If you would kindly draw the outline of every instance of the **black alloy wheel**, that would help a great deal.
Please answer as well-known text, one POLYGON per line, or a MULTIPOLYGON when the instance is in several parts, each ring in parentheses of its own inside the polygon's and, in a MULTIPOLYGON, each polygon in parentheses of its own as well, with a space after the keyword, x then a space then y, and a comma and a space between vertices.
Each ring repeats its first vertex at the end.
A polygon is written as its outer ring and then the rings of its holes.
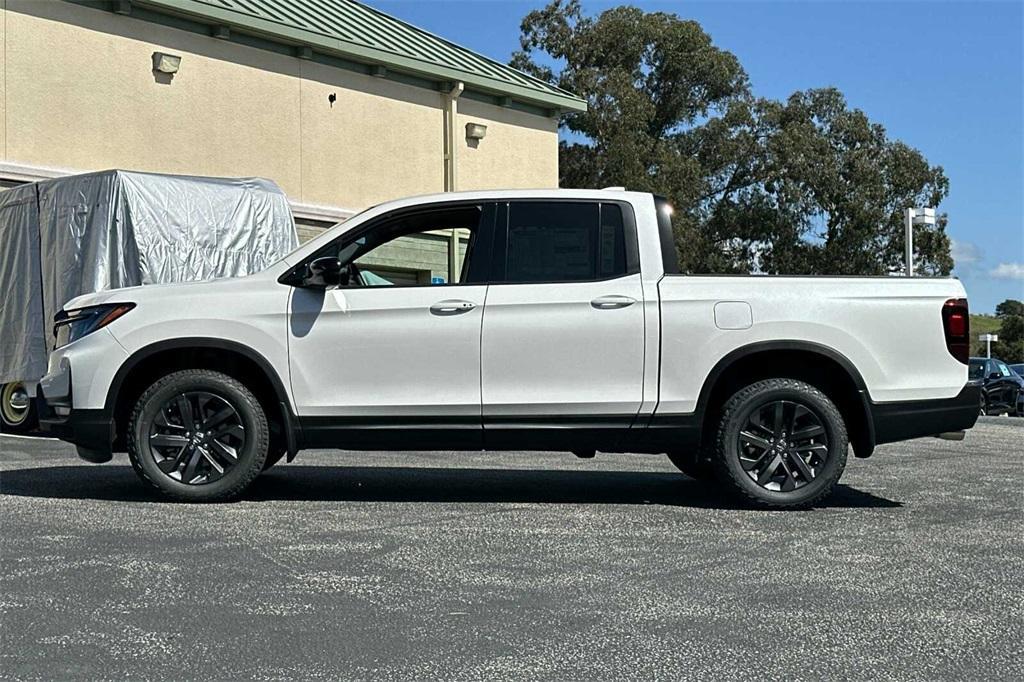
POLYGON ((796 379, 774 378, 757 381, 736 391, 723 405, 711 455, 717 477, 743 501, 757 507, 772 509, 805 509, 825 499, 833 490, 845 467, 849 441, 844 418, 834 402, 817 387, 796 379))
POLYGON ((810 406, 789 400, 775 400, 764 404, 752 411, 745 426, 737 436, 740 464, 749 477, 765 490, 787 492, 798 489, 812 482, 825 465, 829 455, 829 445, 822 419, 810 406))
POLYGON ((165 494, 178 499, 199 502, 221 501, 237 497, 262 472, 270 451, 271 435, 266 413, 260 402, 249 388, 237 378, 208 369, 187 369, 173 372, 157 380, 139 397, 129 421, 127 432, 127 449, 132 466, 143 481, 165 494))
POLYGON ((173 480, 189 485, 204 485, 218 480, 239 464, 239 454, 247 444, 245 427, 236 409, 223 397, 207 391, 189 391, 172 397, 164 403, 152 420, 149 431, 150 452, 158 468, 173 480))

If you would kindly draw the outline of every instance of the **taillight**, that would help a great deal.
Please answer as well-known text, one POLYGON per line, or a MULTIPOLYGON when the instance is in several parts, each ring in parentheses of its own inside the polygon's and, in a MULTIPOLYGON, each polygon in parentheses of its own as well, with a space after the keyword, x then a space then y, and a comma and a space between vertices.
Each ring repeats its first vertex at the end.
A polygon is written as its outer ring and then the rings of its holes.
POLYGON ((943 326, 947 348, 951 355, 966 366, 969 362, 970 350, 970 328, 968 302, 966 298, 948 299, 944 304, 942 311, 943 326))

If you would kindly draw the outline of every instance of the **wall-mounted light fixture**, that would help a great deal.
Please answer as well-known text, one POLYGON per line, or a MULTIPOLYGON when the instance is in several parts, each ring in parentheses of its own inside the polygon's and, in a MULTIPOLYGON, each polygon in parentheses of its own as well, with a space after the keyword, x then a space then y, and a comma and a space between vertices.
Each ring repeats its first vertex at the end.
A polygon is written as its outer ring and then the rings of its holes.
POLYGON ((180 56, 159 52, 153 52, 153 70, 160 73, 171 75, 175 74, 179 71, 181 60, 180 56))
POLYGON ((470 122, 466 124, 466 139, 472 141, 477 141, 481 140, 486 136, 487 126, 483 124, 470 122))

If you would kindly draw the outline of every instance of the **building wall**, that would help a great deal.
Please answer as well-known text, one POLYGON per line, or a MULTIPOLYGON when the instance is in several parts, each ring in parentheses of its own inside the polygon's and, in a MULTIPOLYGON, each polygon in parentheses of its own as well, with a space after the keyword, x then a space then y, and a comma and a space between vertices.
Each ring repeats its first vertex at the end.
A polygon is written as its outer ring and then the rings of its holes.
POLYGON ((459 145, 457 182, 459 190, 470 190, 502 188, 550 188, 558 186, 558 140, 556 119, 546 118, 469 99, 463 98, 458 101, 457 133, 461 136, 465 134, 465 125, 470 122, 487 124, 486 136, 475 147, 459 137, 459 145))
POLYGON ((6 72, 6 8, 6 0, 0 0, 0 57, 4 58, 0 67, 0 159, 6 158, 6 80, 5 76, 6 72))
MULTIPOLYGON (((443 190, 443 113, 440 93, 107 12, 58 1, 0 0, 5 80, 0 80, 0 130, 7 130, 0 149, 3 161, 79 171, 117 167, 147 171, 232 176, 258 175, 275 180, 294 201, 356 210, 391 198, 443 190), (170 78, 151 71, 154 50, 182 56, 180 72, 170 78)), ((464 99, 459 101, 459 189, 557 186, 557 132, 555 120, 464 99), (469 119, 489 126, 486 138, 472 149, 462 135, 469 119)))

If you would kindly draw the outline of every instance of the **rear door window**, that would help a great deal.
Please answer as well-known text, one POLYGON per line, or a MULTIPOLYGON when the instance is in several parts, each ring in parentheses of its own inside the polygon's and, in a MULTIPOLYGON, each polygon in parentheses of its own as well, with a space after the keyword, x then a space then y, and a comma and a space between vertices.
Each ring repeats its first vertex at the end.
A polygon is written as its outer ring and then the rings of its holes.
POLYGON ((602 280, 623 276, 631 272, 628 244, 622 208, 615 203, 585 202, 514 202, 508 205, 503 282, 512 283, 572 282, 602 280))

